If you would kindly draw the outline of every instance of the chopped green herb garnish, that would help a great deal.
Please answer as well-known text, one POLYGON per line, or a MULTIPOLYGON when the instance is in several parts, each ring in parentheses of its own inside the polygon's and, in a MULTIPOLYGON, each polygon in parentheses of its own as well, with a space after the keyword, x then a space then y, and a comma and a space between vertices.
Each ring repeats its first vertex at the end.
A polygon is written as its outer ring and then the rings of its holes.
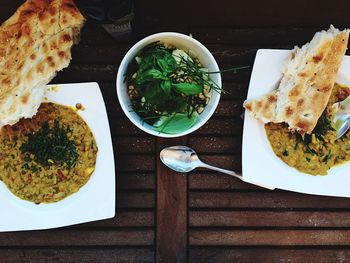
POLYGON ((38 167, 34 165, 32 166, 31 166, 30 170, 31 168, 31 172, 35 173, 35 172, 39 171, 38 167))
POLYGON ((329 150, 327 154, 323 160, 323 162, 327 163, 329 160, 331 156, 331 150, 329 150))
POLYGON ((282 153, 283 156, 288 156, 289 154, 288 150, 286 148, 282 153))
POLYGON ((329 131, 335 131, 334 127, 332 126, 332 122, 327 118, 326 113, 324 111, 311 134, 305 134, 303 138, 299 133, 294 133, 296 139, 296 143, 294 147, 295 151, 296 150, 299 144, 303 144, 306 148, 305 153, 307 153, 313 155, 322 156, 324 155, 323 150, 322 144, 318 152, 309 146, 312 141, 312 137, 313 135, 320 141, 324 142, 324 140, 323 136, 329 131))
POLYGON ((308 162, 312 161, 311 160, 311 159, 307 157, 304 159, 308 162))
POLYGON ((22 165, 22 169, 24 169, 29 170, 30 168, 29 164, 27 163, 26 163, 22 165))
POLYGON ((298 146, 300 143, 304 143, 302 136, 298 133, 295 133, 296 143, 294 147, 294 150, 297 150, 298 146))
POLYGON ((307 146, 306 145, 307 149, 306 148, 305 153, 307 153, 313 155, 317 155, 316 151, 307 146))
POLYGON ((56 119, 52 128, 51 129, 46 121, 37 132, 28 134, 28 140, 20 146, 20 150, 24 156, 24 160, 26 163, 21 167, 25 169, 29 169, 33 172, 37 171, 38 168, 35 166, 29 166, 28 162, 31 162, 30 154, 34 155, 34 161, 42 165, 47 166, 54 164, 58 165, 65 166, 69 168, 73 167, 76 163, 78 159, 78 155, 76 147, 74 141, 69 139, 67 134, 71 132, 70 127, 62 127, 56 119))
POLYGON ((315 133, 316 138, 322 141, 324 141, 323 137, 326 133, 328 131, 335 131, 335 129, 332 124, 332 123, 327 117, 325 112, 323 112, 323 113, 319 119, 313 131, 314 135, 315 133))
POLYGON ((30 156, 28 155, 30 154, 26 154, 23 159, 25 162, 30 162, 31 160, 30 156))

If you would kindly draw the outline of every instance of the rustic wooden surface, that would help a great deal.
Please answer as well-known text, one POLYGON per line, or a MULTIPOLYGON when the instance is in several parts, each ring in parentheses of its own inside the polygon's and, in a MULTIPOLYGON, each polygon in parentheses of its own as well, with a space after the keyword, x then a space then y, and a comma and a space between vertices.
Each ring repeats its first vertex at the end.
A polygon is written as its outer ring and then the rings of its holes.
MULTIPOLYGON (((130 41, 115 41, 98 26, 88 22, 83 30, 81 43, 73 49, 73 59, 70 67, 59 73, 53 82, 58 83, 97 81, 101 88, 107 107, 116 159, 117 197, 116 218, 53 230, 9 233, 0 233, 0 262, 237 262, 350 262, 350 199, 313 196, 281 191, 270 191, 241 182, 231 177, 204 170, 198 170, 187 175, 176 174, 163 167, 159 160, 159 151, 166 145, 184 143, 196 149, 204 161, 230 169, 241 171, 242 103, 245 99, 251 71, 247 70, 236 74, 223 74, 223 86, 229 93, 224 95, 215 114, 205 126, 189 136, 172 140, 159 139, 148 135, 139 130, 128 121, 117 102, 115 87, 115 78, 119 63, 130 46, 143 36, 162 31, 176 31, 192 35, 209 48, 222 68, 247 65, 252 66, 258 48, 290 48, 310 40, 314 32, 326 28, 331 22, 341 27, 349 26, 349 1, 324 2, 298 0, 288 4, 282 1, 235 1, 225 0, 207 3, 203 5, 203 1, 177 1, 170 11, 168 2, 158 1, 136 1, 136 22, 133 37, 130 41)), ((16 0, 1 0, 0 5, 0 20, 4 21, 24 1, 16 0)))

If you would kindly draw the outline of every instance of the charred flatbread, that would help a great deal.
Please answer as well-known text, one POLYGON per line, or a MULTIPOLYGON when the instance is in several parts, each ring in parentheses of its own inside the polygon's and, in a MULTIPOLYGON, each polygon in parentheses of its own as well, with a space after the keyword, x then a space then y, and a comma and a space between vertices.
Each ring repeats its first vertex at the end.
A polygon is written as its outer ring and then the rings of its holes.
POLYGON ((80 31, 84 23, 84 19, 72 0, 27 0, 11 17, 0 26, 0 127, 7 124, 12 125, 22 118, 30 118, 36 113, 44 97, 45 85, 50 82, 56 73, 69 65, 71 58, 71 49, 74 43, 78 42, 80 31))
POLYGON ((254 117, 266 123, 270 122, 275 123, 287 123, 290 130, 306 133, 310 134, 316 125, 317 121, 326 107, 332 91, 336 78, 339 69, 347 48, 349 35, 349 30, 340 31, 332 26, 328 31, 317 32, 311 41, 300 48, 295 47, 290 56, 283 71, 283 76, 277 89, 256 99, 248 100, 244 102, 244 107, 249 110, 254 117))

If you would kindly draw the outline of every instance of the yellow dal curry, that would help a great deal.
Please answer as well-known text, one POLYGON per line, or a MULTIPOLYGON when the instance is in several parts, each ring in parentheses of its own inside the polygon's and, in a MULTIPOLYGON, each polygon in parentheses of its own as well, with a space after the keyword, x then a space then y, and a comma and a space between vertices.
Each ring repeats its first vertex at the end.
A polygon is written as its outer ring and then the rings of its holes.
MULTIPOLYGON (((94 137, 88 126, 73 108, 51 103, 43 103, 39 109, 35 117, 31 119, 24 119, 12 126, 6 126, 2 128, 0 136, 0 180, 4 182, 11 192, 22 199, 37 203, 46 203, 57 202, 78 191, 82 186, 86 184, 95 168, 97 152, 98 151, 94 137), (56 123, 65 134, 58 134, 58 140, 63 136, 73 149, 73 160, 69 164, 55 161, 50 159, 39 162, 36 156, 31 153, 23 153, 22 146, 28 142, 29 134, 36 134, 45 126, 53 130, 56 123)), ((44 146, 40 153, 45 153, 46 149, 44 146)))
POLYGON ((340 85, 336 83, 333 89, 331 97, 327 106, 311 135, 305 135, 304 138, 297 133, 291 133, 286 124, 280 124, 270 123, 265 125, 266 134, 275 154, 287 164, 299 170, 299 171, 313 175, 326 175, 329 169, 334 166, 350 160, 350 133, 346 133, 342 138, 336 140, 336 130, 332 121, 333 119, 332 105, 337 102, 346 99, 350 94, 350 88, 340 85))

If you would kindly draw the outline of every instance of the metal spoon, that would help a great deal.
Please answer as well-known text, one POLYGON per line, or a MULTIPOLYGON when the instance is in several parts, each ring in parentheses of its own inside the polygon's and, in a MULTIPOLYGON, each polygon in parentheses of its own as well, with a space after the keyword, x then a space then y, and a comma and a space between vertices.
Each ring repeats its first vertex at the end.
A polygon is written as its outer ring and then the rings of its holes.
POLYGON ((242 175, 236 173, 232 171, 212 166, 202 162, 194 150, 186 146, 172 146, 163 149, 160 154, 160 159, 166 166, 175 171, 185 173, 192 171, 196 168, 201 167, 213 170, 227 174, 233 176, 242 180, 242 175))
POLYGON ((333 104, 332 108, 335 112, 333 123, 334 123, 337 130, 336 140, 337 139, 338 139, 344 135, 348 130, 350 127, 350 97, 349 95, 346 99, 340 102, 333 104))

